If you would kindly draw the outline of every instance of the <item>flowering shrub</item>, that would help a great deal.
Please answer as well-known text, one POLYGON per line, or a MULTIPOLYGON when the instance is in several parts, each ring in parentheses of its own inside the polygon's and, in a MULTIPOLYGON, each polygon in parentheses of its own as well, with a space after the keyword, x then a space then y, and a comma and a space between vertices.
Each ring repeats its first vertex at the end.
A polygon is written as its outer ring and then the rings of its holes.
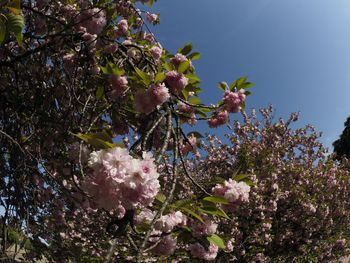
POLYGON ((294 113, 286 122, 281 119, 274 124, 272 118, 272 107, 261 110, 263 120, 258 119, 254 112, 249 116, 244 114, 244 123, 236 122, 231 134, 226 135, 230 144, 225 144, 215 137, 209 136, 208 143, 203 147, 207 152, 207 157, 199 161, 196 168, 192 168, 198 176, 198 180, 203 181, 203 185, 208 181, 226 180, 216 185, 212 190, 217 196, 225 197, 227 204, 222 204, 222 208, 228 212, 229 220, 223 219, 218 225, 217 233, 225 235, 226 240, 231 242, 232 252, 224 254, 219 253, 216 259, 225 260, 230 259, 239 262, 330 262, 348 253, 349 245, 349 215, 350 207, 348 186, 350 179, 346 164, 339 164, 328 158, 325 149, 318 140, 319 134, 310 126, 293 130, 290 126, 298 117, 294 113))

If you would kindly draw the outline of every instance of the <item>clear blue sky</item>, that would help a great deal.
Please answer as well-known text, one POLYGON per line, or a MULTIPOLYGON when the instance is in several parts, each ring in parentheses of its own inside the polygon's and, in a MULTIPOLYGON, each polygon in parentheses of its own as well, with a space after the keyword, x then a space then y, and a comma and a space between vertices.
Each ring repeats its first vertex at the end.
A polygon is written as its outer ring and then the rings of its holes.
POLYGON ((186 42, 192 42, 196 50, 202 53, 202 58, 195 64, 198 74, 203 81, 205 92, 204 100, 213 102, 220 97, 220 91, 216 88, 219 81, 231 81, 240 76, 247 76, 257 85, 252 89, 253 95, 247 100, 247 109, 253 107, 257 108, 272 103, 277 109, 276 116, 287 116, 289 112, 301 111, 301 123, 310 123, 325 134, 321 140, 329 147, 343 129, 343 123, 350 113, 350 0, 179 0, 159 0, 151 10, 161 13, 161 24, 154 29, 158 39, 166 48, 174 52, 186 42))

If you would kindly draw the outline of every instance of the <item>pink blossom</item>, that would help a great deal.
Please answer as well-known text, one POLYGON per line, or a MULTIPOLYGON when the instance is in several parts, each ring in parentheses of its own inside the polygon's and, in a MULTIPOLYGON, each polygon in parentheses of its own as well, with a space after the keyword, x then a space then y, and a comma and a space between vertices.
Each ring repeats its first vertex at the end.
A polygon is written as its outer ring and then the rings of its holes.
POLYGON ((152 248, 152 252, 156 255, 170 255, 174 253, 176 248, 177 242, 177 238, 172 236, 173 235, 168 235, 164 237, 161 240, 153 250, 152 248))
POLYGON ((211 235, 215 233, 217 229, 218 225, 210 220, 208 216, 203 215, 202 217, 204 221, 204 223, 201 222, 197 220, 192 220, 190 226, 192 230, 192 234, 194 237, 198 237, 211 235))
POLYGON ((189 247, 189 249, 192 255, 195 257, 208 261, 214 260, 216 258, 218 251, 218 247, 212 244, 209 245, 208 250, 207 250, 199 243, 194 243, 196 244, 191 244, 189 247))
POLYGON ((240 92, 225 91, 224 95, 224 99, 223 99, 225 107, 228 112, 232 112, 235 113, 240 111, 241 109, 240 105, 244 102, 245 98, 245 94, 244 94, 240 92))
POLYGON ((158 15, 156 14, 151 14, 148 12, 147 11, 146 18, 150 23, 155 23, 157 21, 158 17, 158 15))
POLYGON ((235 210, 236 207, 241 204, 249 202, 249 198, 250 186, 243 182, 237 182, 233 180, 230 178, 222 184, 217 184, 212 190, 212 192, 216 195, 221 196, 227 199, 230 203, 230 204, 224 207, 230 211, 235 210))
POLYGON ((142 90, 137 92, 135 98, 135 106, 138 111, 148 114, 152 112, 156 107, 161 105, 165 102, 170 98, 170 95, 166 87, 163 82, 162 84, 152 84, 147 90, 147 91, 142 90))
POLYGON ((88 9, 81 12, 77 19, 79 25, 85 27, 87 32, 91 34, 94 34, 99 35, 102 31, 104 28, 106 24, 106 17, 105 13, 102 9, 98 8, 94 8, 92 9, 88 9))
POLYGON ((143 159, 136 159, 130 156, 127 150, 122 148, 116 147, 116 148, 94 152, 90 153, 89 165, 92 169, 92 173, 86 179, 83 185, 83 189, 91 196, 98 207, 110 210, 118 208, 119 214, 122 213, 122 206, 125 210, 145 207, 152 203, 160 187, 158 180, 159 175, 156 169, 152 155, 149 153, 143 153, 143 159))
POLYGON ((216 116, 212 117, 208 122, 209 127, 211 128, 215 128, 226 123, 228 120, 228 113, 225 109, 224 111, 219 112, 216 116))
POLYGON ((126 77, 125 76, 121 76, 111 75, 112 90, 110 94, 112 98, 116 99, 117 98, 121 96, 126 89, 128 84, 128 81, 126 77))
POLYGON ((174 65, 179 66, 177 65, 181 64, 181 62, 186 61, 188 60, 186 56, 180 53, 177 53, 174 57, 170 59, 170 62, 174 65))
POLYGON ((166 80, 170 87, 171 87, 171 91, 175 93, 176 94, 178 94, 187 86, 188 82, 188 78, 183 75, 183 74, 173 70, 174 71, 167 72, 166 75, 166 80))
POLYGON ((184 225, 186 224, 187 220, 186 216, 179 211, 177 211, 170 214, 162 216, 163 217, 159 218, 155 225, 155 229, 158 231, 165 232, 163 233, 168 233, 172 231, 174 227, 181 224, 184 225))
POLYGON ((191 136, 190 136, 186 142, 181 146, 181 150, 182 154, 186 154, 191 151, 195 152, 197 148, 196 146, 197 140, 195 136, 193 135, 191 136))
POLYGON ((161 105, 165 102, 170 98, 170 96, 169 92, 164 83, 160 83, 162 84, 155 84, 150 86, 148 90, 149 90, 149 94, 150 93, 154 96, 154 100, 156 105, 161 105))
POLYGON ((119 21, 117 25, 116 32, 115 30, 116 37, 126 36, 128 32, 129 27, 128 24, 127 20, 123 19, 119 21))
POLYGON ((162 54, 163 50, 162 48, 158 46, 155 46, 151 48, 150 51, 151 54, 153 58, 157 61, 160 59, 162 54))
POLYGON ((147 208, 144 208, 140 213, 135 216, 133 220, 134 220, 134 224, 137 225, 144 223, 149 223, 153 220, 154 216, 154 212, 147 208))
POLYGON ((108 54, 112 54, 116 52, 118 49, 118 44, 111 44, 109 45, 104 48, 104 52, 108 54))

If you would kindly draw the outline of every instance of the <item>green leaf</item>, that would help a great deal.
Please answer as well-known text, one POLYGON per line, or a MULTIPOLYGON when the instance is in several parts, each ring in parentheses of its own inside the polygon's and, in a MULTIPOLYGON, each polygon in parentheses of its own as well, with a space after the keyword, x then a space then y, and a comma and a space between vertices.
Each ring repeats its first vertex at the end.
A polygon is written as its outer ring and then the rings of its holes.
POLYGON ((220 248, 223 249, 225 248, 225 243, 223 239, 217 235, 216 234, 212 234, 212 235, 207 237, 207 239, 210 243, 215 245, 220 248))
POLYGON ((200 59, 201 55, 201 53, 197 52, 195 52, 193 53, 188 56, 188 58, 192 60, 196 60, 200 59))
POLYGON ((248 77, 240 77, 237 81, 236 85, 237 83, 237 88, 241 88, 239 87, 246 82, 247 78, 248 77))
POLYGON ((178 68, 178 72, 182 73, 186 71, 189 67, 190 66, 190 62, 187 60, 183 61, 182 61, 179 66, 178 68))
POLYGON ((189 99, 189 103, 194 104, 192 105, 197 105, 202 101, 197 97, 193 97, 189 99))
POLYGON ((218 87, 224 91, 229 90, 229 86, 228 85, 226 82, 219 82, 218 87))
POLYGON ((167 62, 167 63, 164 64, 165 69, 168 71, 172 71, 174 69, 172 64, 167 62))
POLYGON ((96 92, 96 98, 97 100, 101 100, 103 99, 105 94, 104 92, 104 88, 103 86, 99 86, 96 92))
POLYGON ((179 49, 178 52, 179 53, 184 54, 182 55, 186 55, 188 54, 192 51, 193 47, 192 43, 187 43, 184 47, 179 49))
POLYGON ((242 84, 238 87, 241 89, 248 89, 256 85, 254 84, 256 83, 249 82, 247 82, 242 84))
POLYGON ((193 73, 189 73, 184 75, 189 79, 189 83, 198 82, 200 82, 200 78, 196 75, 193 73))
POLYGON ((202 208, 199 208, 199 211, 203 212, 202 213, 218 216, 228 219, 230 219, 226 213, 220 208, 219 208, 212 206, 208 207, 210 206, 206 206, 202 208))
POLYGON ((238 182, 243 182, 250 186, 256 186, 256 185, 249 177, 249 175, 245 174, 240 174, 233 176, 233 180, 237 181, 238 182))
POLYGON ((228 200, 226 198, 219 196, 210 196, 203 198, 204 201, 213 202, 211 203, 220 204, 229 204, 228 200))
POLYGON ((11 13, 7 14, 7 22, 8 30, 16 35, 16 34, 21 33, 24 26, 24 20, 22 16, 13 14, 14 13, 11 13))
POLYGON ((170 206, 174 209, 177 209, 188 206, 193 203, 193 200, 189 199, 182 199, 178 200, 170 206))
POLYGON ((102 131, 104 132, 85 134, 79 133, 74 135, 87 143, 97 148, 101 149, 105 149, 117 147, 126 147, 122 144, 114 144, 109 134, 105 131, 102 131))
POLYGON ((155 198, 157 200, 162 203, 164 203, 166 199, 166 196, 163 194, 159 192, 159 194, 158 192, 155 198))
POLYGON ((148 86, 151 82, 148 75, 146 75, 148 74, 144 72, 136 67, 135 66, 135 70, 137 74, 142 80, 145 85, 148 86))
POLYGON ((196 213, 188 208, 184 207, 180 209, 185 213, 186 213, 191 216, 195 218, 201 222, 204 223, 204 221, 201 216, 196 213))
POLYGON ((165 75, 163 72, 158 72, 156 75, 154 80, 156 83, 163 82, 166 76, 165 75))
POLYGON ((238 182, 242 181, 250 176, 246 174, 237 174, 239 175, 235 175, 233 178, 233 180, 237 181, 238 182))
POLYGON ((19 45, 19 46, 23 48, 24 47, 23 44, 23 34, 21 33, 19 33, 15 35, 17 41, 19 45))

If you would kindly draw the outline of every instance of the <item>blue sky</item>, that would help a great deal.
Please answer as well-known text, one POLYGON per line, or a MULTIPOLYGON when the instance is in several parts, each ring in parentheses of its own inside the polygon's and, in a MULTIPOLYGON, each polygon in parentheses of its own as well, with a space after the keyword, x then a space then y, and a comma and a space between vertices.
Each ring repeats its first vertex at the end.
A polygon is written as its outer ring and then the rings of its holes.
POLYGON ((286 117, 290 112, 301 111, 301 124, 310 123, 324 134, 322 140, 328 147, 337 138, 343 129, 343 124, 350 112, 350 0, 178 0, 159 0, 151 10, 161 13, 161 24, 154 28, 158 40, 169 50, 174 52, 186 42, 192 42, 196 50, 202 53, 202 58, 195 64, 197 71, 203 82, 204 91, 202 98, 207 102, 214 102, 221 97, 220 91, 216 88, 219 81, 230 82, 240 76, 247 76, 257 85, 252 89, 253 95, 248 98, 247 108, 258 108, 272 103, 276 109, 276 116, 286 117))

